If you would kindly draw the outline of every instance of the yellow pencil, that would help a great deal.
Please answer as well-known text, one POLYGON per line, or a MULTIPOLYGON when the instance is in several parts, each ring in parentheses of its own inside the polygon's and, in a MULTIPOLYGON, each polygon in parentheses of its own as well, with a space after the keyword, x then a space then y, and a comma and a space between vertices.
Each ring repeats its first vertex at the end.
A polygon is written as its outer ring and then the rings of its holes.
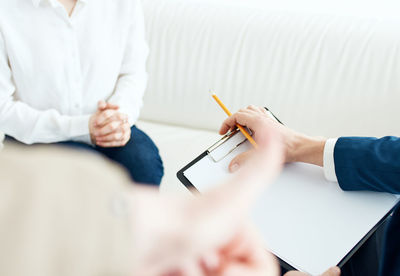
MULTIPOLYGON (((250 142, 255 148, 258 148, 258 146, 257 144, 251 136, 246 130, 244 127, 238 124, 236 124, 236 125, 243 134, 250 142)), ((230 116, 232 115, 230 111, 227 108, 215 94, 212 94, 212 96, 218 104, 225 112, 228 116, 230 116)))

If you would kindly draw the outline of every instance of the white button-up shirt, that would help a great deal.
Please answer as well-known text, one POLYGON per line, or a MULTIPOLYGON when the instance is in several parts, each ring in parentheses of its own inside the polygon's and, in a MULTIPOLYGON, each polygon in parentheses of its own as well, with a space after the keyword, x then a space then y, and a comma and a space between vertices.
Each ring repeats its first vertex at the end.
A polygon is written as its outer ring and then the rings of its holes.
POLYGON ((47 143, 70 140, 90 142, 88 125, 89 117, 96 111, 97 103, 101 99, 120 105, 120 111, 127 114, 132 126, 138 118, 147 81, 146 64, 148 49, 145 41, 143 13, 140 0, 79 0, 70 18, 64 7, 56 0, 0 0, 0 131, 5 133, 25 143, 47 143))

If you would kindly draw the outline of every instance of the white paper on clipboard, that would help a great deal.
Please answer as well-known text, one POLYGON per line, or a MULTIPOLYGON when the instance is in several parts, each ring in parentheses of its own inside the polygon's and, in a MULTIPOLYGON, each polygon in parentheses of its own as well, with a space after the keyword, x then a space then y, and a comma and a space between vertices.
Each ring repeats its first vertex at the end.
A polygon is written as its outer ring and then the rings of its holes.
MULTIPOLYGON (((261 233, 270 251, 292 266, 301 271, 314 275, 320 275, 328 268, 338 264, 375 225, 397 204, 398 197, 386 193, 368 192, 348 192, 342 191, 337 183, 330 182, 325 179, 322 168, 312 165, 296 163, 287 165, 280 176, 260 197, 254 206, 251 216, 261 233)), ((228 166, 233 157, 242 152, 249 150, 251 146, 249 142, 245 142, 219 162, 215 162, 207 155, 184 172, 185 177, 202 193, 217 183, 221 182, 229 176, 228 166)), ((237 139, 225 143, 225 147, 233 146, 237 139)), ((239 133, 235 135, 243 135, 239 133)))

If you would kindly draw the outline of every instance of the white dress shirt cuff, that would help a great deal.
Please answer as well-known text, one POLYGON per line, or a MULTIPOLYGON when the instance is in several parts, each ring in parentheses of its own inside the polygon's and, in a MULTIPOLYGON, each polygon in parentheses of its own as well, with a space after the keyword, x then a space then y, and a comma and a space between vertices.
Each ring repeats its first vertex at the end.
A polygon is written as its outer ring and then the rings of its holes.
POLYGON ((91 115, 82 115, 84 116, 80 116, 72 117, 70 121, 69 136, 73 138, 74 137, 82 136, 84 135, 88 135, 89 133, 89 120, 91 115))
POLYGON ((325 176, 328 181, 337 182, 337 178, 335 170, 334 153, 335 146, 338 139, 334 138, 335 139, 328 139, 326 142, 324 149, 323 163, 325 176))
POLYGON ((72 141, 79 142, 80 142, 93 146, 95 145, 92 143, 90 134, 88 134, 84 135, 75 137, 72 138, 72 141))

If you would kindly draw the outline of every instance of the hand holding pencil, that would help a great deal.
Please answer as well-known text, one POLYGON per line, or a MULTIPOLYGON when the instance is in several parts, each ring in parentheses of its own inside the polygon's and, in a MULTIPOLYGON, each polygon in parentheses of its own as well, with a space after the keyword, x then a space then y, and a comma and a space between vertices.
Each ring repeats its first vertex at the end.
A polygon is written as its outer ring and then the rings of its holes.
MULTIPOLYGON (((252 137, 247 131, 244 127, 239 124, 236 124, 236 125, 242 133, 257 150, 258 146, 254 139, 252 137)), ((217 94, 212 94, 212 96, 215 100, 228 116, 232 116, 231 112, 227 109, 227 108, 222 102, 216 95, 217 94)))
MULTIPOLYGON (((280 123, 276 119, 272 119, 268 110, 262 107, 253 106, 251 105, 231 115, 223 122, 219 132, 222 136, 230 130, 240 125, 245 130, 247 128, 251 130, 253 135, 251 138, 257 145, 266 144, 268 139, 269 133, 276 133, 281 139, 288 135, 288 131, 286 127, 280 123)), ((252 155, 252 152, 258 148, 254 147, 254 149, 237 155, 231 162, 229 166, 230 172, 235 172, 246 163, 252 155)), ((285 157, 286 161, 290 158, 286 151, 285 157)), ((281 140, 286 144, 288 141, 281 140)))

